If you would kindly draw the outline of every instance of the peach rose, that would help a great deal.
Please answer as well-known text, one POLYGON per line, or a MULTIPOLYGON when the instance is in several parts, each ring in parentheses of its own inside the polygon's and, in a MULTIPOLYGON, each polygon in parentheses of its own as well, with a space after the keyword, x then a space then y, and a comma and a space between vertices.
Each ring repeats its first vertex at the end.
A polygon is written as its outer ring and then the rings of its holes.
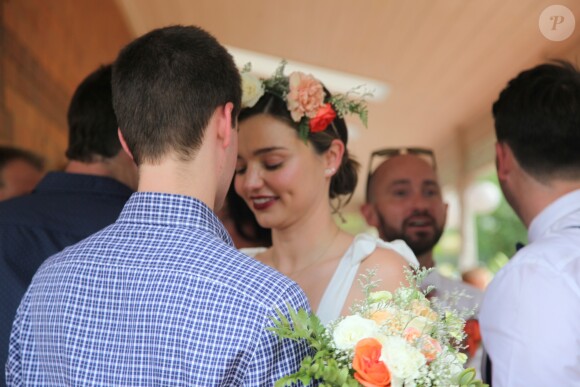
POLYGON ((404 330, 403 336, 407 342, 411 343, 413 342, 420 337, 421 337, 421 333, 417 328, 413 327, 409 327, 404 330))
POLYGON ((379 341, 373 338, 366 338, 359 341, 355 348, 354 356, 352 366, 355 371, 354 378, 362 385, 366 387, 371 387, 390 386, 391 376, 389 369, 384 362, 380 361, 382 346, 379 341))
POLYGON ((294 121, 299 122, 304 115, 310 118, 315 117, 319 109, 324 102, 324 91, 321 83, 313 77, 300 72, 294 72, 289 75, 289 91, 287 97, 287 106, 294 121))
POLYGON ((440 343, 435 339, 431 337, 424 337, 422 341, 421 352, 424 356, 428 363, 434 360, 441 354, 442 350, 440 343))
POLYGON ((327 127, 336 117, 336 113, 330 103, 327 103, 321 107, 318 111, 315 117, 310 120, 309 124, 311 132, 317 132, 324 131, 327 127))

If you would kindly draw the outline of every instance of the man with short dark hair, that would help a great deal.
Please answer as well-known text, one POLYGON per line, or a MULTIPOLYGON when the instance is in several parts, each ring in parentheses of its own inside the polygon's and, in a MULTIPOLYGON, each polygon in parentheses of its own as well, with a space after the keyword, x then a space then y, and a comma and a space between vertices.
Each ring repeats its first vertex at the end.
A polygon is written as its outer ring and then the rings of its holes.
POLYGON ((221 207, 233 176, 237 153, 237 117, 241 103, 241 80, 232 58, 210 34, 196 27, 175 26, 155 30, 135 40, 123 49, 114 64, 113 93, 123 146, 138 164, 140 176, 138 192, 131 196, 117 221, 100 232, 50 258, 39 270, 22 302, 15 320, 11 338, 8 380, 16 385, 77 385, 266 386, 297 370, 307 351, 306 343, 278 339, 269 329, 277 310, 289 317, 289 309, 308 308, 306 297, 296 284, 274 270, 242 254, 233 247, 231 239, 213 212, 221 207))
POLYGON ((553 64, 543 64, 523 72, 509 82, 493 106, 497 140, 496 153, 498 180, 507 200, 528 230, 529 244, 518 251, 506 266, 498 272, 487 289, 480 315, 483 342, 492 362, 492 383, 493 387, 512 386, 577 386, 580 379, 580 154, 580 73, 568 62, 560 62, 553 64))
POLYGON ((7 146, 0 146, 0 201, 9 199, 30 193, 42 178, 44 171, 43 159, 29 151, 7 146))
POLYGON ((66 154, 69 160, 63 172, 50 172, 38 184, 33 193, 0 203, 0 307, 2 311, 0 315, 0 386, 4 383, 4 366, 7 356, 10 333, 16 310, 34 274, 46 258, 79 241, 114 222, 137 185, 137 168, 128 155, 123 151, 117 135, 117 121, 113 110, 111 84, 111 66, 104 66, 91 73, 78 87, 73 96, 68 110, 69 142, 66 154))

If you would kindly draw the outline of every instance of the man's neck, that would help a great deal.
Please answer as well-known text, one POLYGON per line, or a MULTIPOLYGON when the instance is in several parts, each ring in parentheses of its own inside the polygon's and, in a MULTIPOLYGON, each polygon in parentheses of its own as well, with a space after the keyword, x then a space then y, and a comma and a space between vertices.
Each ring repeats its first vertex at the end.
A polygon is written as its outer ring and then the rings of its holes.
POLYGON ((526 195, 521 194, 518 200, 516 212, 525 226, 528 230, 531 222, 548 206, 561 197, 569 193, 580 189, 580 181, 570 181, 554 180, 547 184, 542 184, 536 183, 535 186, 525 190, 526 195))
POLYGON ((432 250, 429 251, 419 256, 417 256, 417 258, 422 268, 423 267, 424 267, 428 269, 435 267, 435 265, 433 259, 433 254, 432 250))
POLYGON ((202 201, 209 207, 213 209, 215 205, 216 190, 211 188, 216 186, 214 174, 208 174, 207 171, 211 168, 202 169, 200 165, 193 162, 183 162, 170 159, 166 159, 158 164, 142 164, 139 169, 139 182, 138 191, 143 192, 157 192, 182 195, 193 197, 202 201))
POLYGON ((65 168, 65 172, 70 173, 90 175, 100 176, 105 177, 111 177, 111 173, 105 164, 101 162, 97 162, 87 163, 74 160, 70 160, 65 168))

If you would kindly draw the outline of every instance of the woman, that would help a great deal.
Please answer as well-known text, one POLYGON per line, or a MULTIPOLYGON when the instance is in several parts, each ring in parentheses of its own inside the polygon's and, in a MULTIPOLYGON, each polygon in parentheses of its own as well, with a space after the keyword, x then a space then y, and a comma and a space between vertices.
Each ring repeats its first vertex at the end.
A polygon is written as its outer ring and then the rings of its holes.
POLYGON ((366 113, 362 100, 350 101, 343 95, 331 96, 316 79, 301 73, 293 73, 288 77, 283 75, 284 63, 271 79, 260 81, 243 71, 245 106, 239 116, 239 150, 235 180, 236 191, 251 208, 260 226, 272 229, 272 244, 270 248, 248 249, 244 252, 273 267, 298 283, 306 293, 312 307, 323 323, 327 323, 347 313, 354 301, 363 299, 364 295, 355 278, 371 269, 375 270, 375 279, 380 279, 379 289, 394 290, 405 280, 404 269, 409 263, 418 264, 410 249, 402 242, 386 243, 369 235, 362 234, 355 237, 341 230, 334 221, 332 201, 353 193, 357 180, 357 163, 349 157, 347 149, 347 127, 341 115, 348 111, 358 113, 363 117, 366 113))

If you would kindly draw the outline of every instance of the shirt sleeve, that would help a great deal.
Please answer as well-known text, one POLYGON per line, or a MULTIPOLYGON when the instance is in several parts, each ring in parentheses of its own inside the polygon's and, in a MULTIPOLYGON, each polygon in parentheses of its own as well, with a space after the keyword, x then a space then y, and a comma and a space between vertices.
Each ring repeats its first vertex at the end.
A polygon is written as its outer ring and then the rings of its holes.
POLYGON ((481 318, 483 341, 492 361, 493 383, 494 387, 510 386, 528 386, 569 385, 580 379, 580 314, 580 294, 578 294, 578 279, 562 273, 578 273, 579 268, 570 267, 565 270, 558 270, 539 259, 522 265, 517 265, 504 273, 498 273, 497 277, 491 285, 485 298, 481 318))
POLYGON ((6 384, 12 387, 23 386, 24 382, 22 372, 22 361, 21 345, 22 347, 21 339, 22 325, 24 324, 26 312, 28 308, 28 297, 25 295, 17 312, 11 331, 8 352, 8 359, 5 366, 6 376, 6 384))
MULTIPOLYGON (((309 353, 309 347, 305 341, 298 342, 293 340, 285 339, 281 339, 274 333, 266 329, 268 327, 274 327, 273 323, 268 317, 266 325, 260 335, 255 354, 253 360, 250 365, 243 384, 248 386, 265 385, 273 385, 279 379, 287 375, 297 372, 300 367, 301 362, 309 353)), ((288 318, 290 318, 286 304, 295 310, 302 309, 310 312, 309 305, 303 292, 296 284, 280 297, 281 301, 272 307, 270 317, 276 317, 276 309, 279 309, 288 318)))

